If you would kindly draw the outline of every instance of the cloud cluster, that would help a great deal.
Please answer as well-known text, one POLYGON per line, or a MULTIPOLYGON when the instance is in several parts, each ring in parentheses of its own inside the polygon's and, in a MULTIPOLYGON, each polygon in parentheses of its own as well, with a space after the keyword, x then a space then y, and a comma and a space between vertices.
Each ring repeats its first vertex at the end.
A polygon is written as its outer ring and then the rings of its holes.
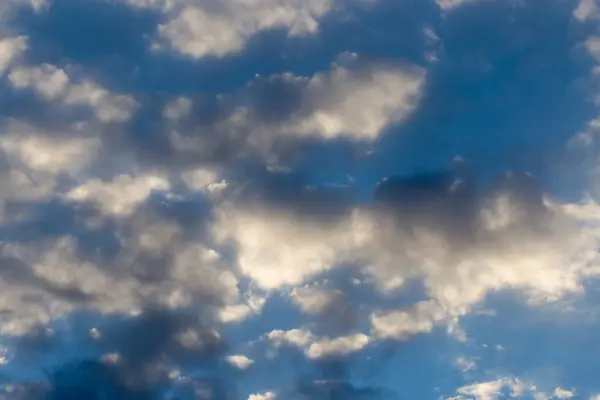
MULTIPOLYGON (((512 64, 513 49, 502 49, 497 60, 479 47, 473 54, 461 54, 457 39, 441 28, 453 28, 451 11, 467 4, 485 8, 487 2, 439 0, 423 3, 423 13, 437 13, 418 30, 439 45, 435 63, 427 61, 430 47, 388 58, 385 48, 327 49, 335 58, 256 76, 245 82, 196 93, 197 84, 186 92, 151 79, 142 90, 131 76, 138 76, 147 56, 157 70, 173 62, 176 68, 196 69, 244 58, 261 33, 277 30, 290 37, 312 36, 299 49, 308 53, 333 12, 344 22, 370 16, 380 2, 358 4, 328 0, 118 0, 158 24, 142 55, 112 54, 108 63, 123 69, 135 64, 124 76, 108 79, 72 56, 55 56, 53 47, 28 40, 26 31, 0 37, 0 95, 12 103, 28 102, 26 111, 3 110, 0 117, 0 398, 25 399, 43 392, 50 399, 103 397, 114 399, 386 399, 398 398, 396 382, 378 380, 377 384, 352 376, 361 363, 383 364, 395 348, 408 349, 419 340, 446 331, 460 346, 479 346, 462 323, 496 294, 519 298, 519 306, 534 309, 586 294, 586 286, 600 274, 600 206, 593 194, 580 199, 554 196, 543 175, 528 170, 506 170, 509 162, 490 167, 494 174, 478 174, 478 167, 460 158, 439 161, 436 136, 432 133, 442 130, 450 135, 479 121, 461 122, 461 108, 477 107, 475 99, 467 97, 484 81, 484 91, 522 94, 515 88, 535 63, 536 56, 512 64), (420 140, 422 161, 402 147, 420 140), (508 78, 493 74, 506 63, 511 64, 508 78), (406 165, 445 164, 414 171, 406 165), (456 95, 439 100, 434 88, 456 95), (46 373, 31 373, 33 363, 46 373), (131 57, 121 68, 119 57, 131 57)), ((438 356, 452 366, 453 359, 465 378, 450 400, 513 398, 571 399, 580 391, 553 383, 551 389, 528 380, 500 378, 485 381, 472 378, 486 369, 449 349, 438 356)), ((583 0, 564 18, 584 24, 596 22, 597 3, 583 0)), ((593 63, 600 62, 600 39, 592 36, 579 49, 584 49, 593 63)), ((512 136, 493 138, 498 131, 490 128, 490 147, 509 148, 512 136)), ((486 120, 513 106, 494 101, 480 119, 486 120)), ((22 14, 36 21, 45 19, 43 2, 25 2, 38 12, 22 14)), ((519 46, 532 46, 531 32, 512 28, 519 46)), ((580 136, 588 147, 599 124, 595 119, 580 136)), ((374 26, 366 34, 393 35, 374 26)), ((255 73, 240 74, 240 83, 255 73)))
POLYGON ((210 56, 219 58, 243 51, 252 37, 264 31, 279 29, 284 31, 290 36, 314 35, 318 32, 320 20, 335 7, 335 2, 330 0, 312 0, 308 1, 286 0, 264 0, 258 1, 230 0, 223 2, 202 1, 134 0, 123 0, 128 4, 137 8, 157 10, 164 15, 164 22, 157 27, 157 36, 152 46, 155 49, 172 49, 184 55, 197 59, 210 56))
POLYGON ((22 66, 14 68, 9 75, 9 80, 15 89, 32 89, 42 100, 52 102, 59 102, 69 107, 79 107, 84 106, 92 108, 97 118, 103 122, 122 122, 128 120, 136 107, 136 101, 129 96, 113 94, 93 82, 85 81, 76 84, 72 82, 65 70, 49 64, 44 64, 38 67, 28 67, 22 66))
POLYGON ((553 393, 545 393, 537 389, 535 385, 528 384, 517 378, 502 378, 496 380, 476 383, 459 388, 457 391, 458 396, 448 397, 447 400, 466 400, 470 399, 477 400, 493 400, 503 398, 522 398, 526 396, 541 400, 560 399, 569 399, 575 397, 575 392, 557 387, 553 393))
POLYGON ((179 156, 213 161, 240 157, 257 156, 269 163, 286 165, 291 160, 284 157, 299 147, 300 143, 312 140, 346 140, 372 143, 382 136, 389 127, 403 123, 409 119, 418 105, 425 80, 425 71, 415 66, 399 64, 371 63, 346 66, 333 64, 330 71, 316 73, 311 77, 297 76, 289 72, 265 78, 258 76, 237 93, 217 99, 224 116, 199 131, 197 126, 190 125, 189 111, 194 108, 194 103, 189 99, 178 98, 167 104, 163 111, 168 127, 168 142, 173 152, 179 156))

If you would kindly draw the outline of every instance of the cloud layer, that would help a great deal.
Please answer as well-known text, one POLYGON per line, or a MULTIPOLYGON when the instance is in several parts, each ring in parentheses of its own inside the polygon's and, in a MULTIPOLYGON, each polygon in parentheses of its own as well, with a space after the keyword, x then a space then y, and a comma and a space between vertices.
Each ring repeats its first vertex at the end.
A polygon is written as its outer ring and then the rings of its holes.
POLYGON ((599 354, 588 344, 597 331, 596 284, 600 269, 600 210, 597 181, 597 75, 600 50, 596 33, 599 11, 596 1, 425 1, 421 2, 294 0, 93 0, 86 9, 73 0, 11 1, 1 6, 0 31, 0 399, 87 398, 136 399, 383 399, 410 398, 462 400, 595 398, 600 388, 584 371, 595 369, 599 354))

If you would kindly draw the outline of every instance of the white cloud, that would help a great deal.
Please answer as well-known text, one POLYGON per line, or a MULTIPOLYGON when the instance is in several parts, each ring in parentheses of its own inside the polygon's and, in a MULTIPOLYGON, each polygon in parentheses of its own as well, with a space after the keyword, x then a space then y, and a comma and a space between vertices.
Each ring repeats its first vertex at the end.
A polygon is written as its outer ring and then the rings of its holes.
POLYGON ((163 111, 163 116, 169 120, 176 121, 188 115, 192 108, 193 104, 192 100, 185 97, 179 97, 166 105, 163 111))
POLYGON ((12 37, 0 39, 0 76, 2 76, 4 72, 14 61, 17 58, 27 49, 27 38, 24 36, 19 36, 17 37, 12 37))
MULTIPOLYGON (((500 378, 495 380, 475 383, 460 387, 456 392, 458 396, 446 398, 449 400, 498 400, 506 398, 532 398, 538 400, 563 399, 571 399, 577 394, 573 391, 562 389, 560 387, 556 388, 552 394, 541 391, 534 385, 523 381, 517 378, 500 378)), ((593 396, 590 400, 594 400, 593 396)))
POLYGON ((462 387, 457 390, 459 397, 453 397, 454 400, 466 400, 470 399, 475 400, 498 400, 503 397, 503 392, 506 391, 511 398, 523 398, 524 395, 534 395, 538 393, 535 386, 527 384, 516 378, 503 378, 498 380, 476 383, 462 387))
MULTIPOLYGON (((600 273, 597 249, 600 239, 600 207, 590 200, 577 204, 557 204, 548 199, 540 199, 541 204, 532 203, 520 193, 505 189, 484 195, 470 211, 448 209, 444 204, 423 202, 408 214, 394 217, 394 209, 357 207, 336 219, 324 221, 263 205, 248 207, 223 205, 218 211, 214 231, 221 240, 233 240, 237 247, 237 261, 241 273, 266 290, 276 290, 286 286, 298 287, 321 274, 344 265, 363 265, 363 272, 371 277, 379 290, 389 292, 401 289, 404 282, 416 279, 423 281, 429 299, 406 309, 373 311, 371 320, 374 337, 406 339, 415 334, 430 332, 438 323, 456 327, 457 319, 469 312, 489 294, 501 290, 519 290, 533 304, 557 300, 570 293, 582 292, 582 280, 600 273), (464 215, 460 223, 455 220, 455 214, 464 215)), ((327 300, 316 295, 308 300, 294 299, 300 306, 311 312, 320 308, 327 300)), ((463 199, 460 204, 469 204, 463 199)))
POLYGON ((276 397, 275 393, 271 392, 264 392, 266 393, 258 394, 251 394, 248 399, 249 400, 274 400, 277 398, 276 397))
POLYGON ((460 6, 464 4, 476 2, 474 1, 481 1, 479 0, 436 0, 437 4, 444 10, 450 10, 460 6))
MULTIPOLYGON (((326 139, 333 139, 341 137, 357 140, 376 140, 388 125, 403 122, 414 110, 418 102, 425 76, 424 71, 410 67, 380 65, 361 70, 350 70, 336 65, 331 72, 315 74, 312 78, 302 78, 287 74, 279 77, 290 84, 302 86, 302 97, 300 109, 296 111, 283 123, 272 126, 257 126, 254 131, 253 142, 273 141, 273 132, 280 136, 315 137, 326 139)), ((239 130, 245 125, 252 124, 249 109, 239 108, 229 120, 233 128, 239 130)))
POLYGON ((371 315, 371 323, 374 336, 385 339, 393 338, 396 339, 407 339, 417 334, 430 332, 436 324, 444 320, 447 317, 437 304, 431 301, 427 301, 418 303, 407 310, 383 311, 375 312, 371 315))
POLYGON ((577 20, 581 21, 585 21, 594 18, 595 20, 598 16, 600 11, 596 0, 580 0, 579 5, 573 10, 573 15, 577 20))
MULTIPOLYGON (((318 29, 319 19, 330 10, 333 3, 329 0, 262 0, 258 1, 238 0, 228 0, 212 7, 207 4, 198 4, 190 1, 170 19, 158 28, 159 35, 174 49, 183 54, 196 58, 204 57, 209 55, 220 57, 243 50, 249 38, 261 31, 278 28, 285 29, 291 36, 314 34, 318 29)), ((151 6, 156 6, 155 2, 142 2, 151 6)), ((170 7, 166 3, 163 8, 166 12, 170 7)), ((160 43, 156 42, 155 48, 161 47, 160 43)))
POLYGON ((369 344, 369 336, 359 333, 334 338, 322 337, 317 337, 308 330, 300 329, 293 329, 288 331, 278 330, 274 330, 267 335, 269 339, 277 348, 283 344, 290 344, 302 350, 309 359, 317 359, 332 356, 338 356, 347 355, 360 350, 369 344))
MULTIPOLYGON (((206 127, 206 134, 198 135, 196 130, 185 125, 170 125, 167 133, 172 147, 179 155, 211 160, 225 149, 232 149, 231 158, 244 157, 251 154, 261 156, 271 169, 283 167, 284 158, 279 157, 281 148, 293 148, 301 141, 308 139, 332 140, 339 139, 368 142, 376 141, 388 128, 404 122, 409 118, 418 106, 425 78, 425 71, 417 67, 402 65, 369 64, 351 69, 334 65, 330 71, 317 73, 311 77, 300 77, 287 73, 266 78, 257 77, 244 88, 230 97, 219 96, 218 100, 223 107, 225 116, 206 127), (284 92, 291 94, 280 98, 260 95, 270 85, 287 87, 284 92)), ((185 173, 190 178, 190 172, 185 173)))
POLYGON ((33 171, 56 173, 76 170, 87 164, 95 155, 100 143, 96 138, 75 137, 67 138, 44 136, 33 131, 27 131, 28 126, 16 124, 7 135, 0 138, 0 146, 9 157, 9 158, 33 171))
POLYGON ((343 250, 351 248, 354 242, 351 235, 343 236, 341 232, 352 232, 352 230, 345 230, 346 226, 316 226, 300 218, 265 210, 247 210, 237 207, 221 209, 218 213, 218 221, 214 228, 216 235, 223 239, 231 238, 239 244, 238 261, 242 273, 250 277, 262 288, 267 290, 279 288, 284 285, 299 285, 310 277, 326 271, 334 266, 343 250))
POLYGON ((341 291, 327 291, 309 287, 303 287, 301 288, 294 288, 291 294, 291 299, 300 309, 304 313, 310 315, 314 315, 318 314, 330 306, 341 296, 341 291))
POLYGON ((204 190, 212 191, 210 190, 211 184, 217 183, 217 173, 213 170, 205 168, 198 168, 185 171, 181 174, 181 178, 189 189, 197 191, 204 190))
MULTIPOLYGON (((238 323, 249 317, 260 313, 267 300, 266 294, 255 290, 251 287, 246 289, 243 295, 243 299, 236 296, 227 304, 218 310, 218 317, 220 321, 225 324, 238 323)), ((237 287, 232 286, 230 290, 237 290, 237 287)))
MULTIPOLYGON (((18 273, 3 276, 0 280, 0 308, 7 311, 0 316, 0 334, 23 334, 33 327, 66 316, 82 307, 105 314, 119 313, 136 314, 149 303, 170 308, 185 308, 197 303, 205 304, 207 298, 215 298, 213 309, 217 313, 222 309, 242 304, 255 312, 262 303, 255 298, 241 298, 237 276, 227 269, 219 253, 196 241, 189 242, 182 234, 180 226, 142 209, 136 209, 126 218, 119 219, 114 229, 115 238, 120 241, 120 250, 111 261, 106 264, 99 259, 94 261, 82 252, 75 237, 67 236, 17 244, 7 240, 1 248, 3 260, 15 259, 20 261, 18 273)), ((100 191, 95 194, 109 210, 121 212, 127 207, 110 205, 111 199, 100 191)), ((91 222, 93 228, 97 225, 102 226, 102 221, 91 222)))
POLYGON ((584 43, 586 49, 595 60, 600 63, 600 37, 596 36, 590 36, 584 43))
POLYGON ((58 174, 69 174, 74 176, 96 158, 100 145, 100 140, 77 129, 72 129, 67 132, 42 132, 37 128, 19 121, 13 120, 7 122, 4 133, 0 138, 0 150, 6 158, 8 169, 0 173, 0 200, 11 199, 40 199, 52 194, 58 174))
POLYGON ((43 64, 38 67, 16 67, 9 74, 9 80, 13 86, 18 89, 32 88, 44 101, 58 101, 67 106, 86 106, 91 108, 99 120, 103 122, 123 122, 128 120, 136 109, 138 105, 133 98, 127 95, 115 94, 90 81, 83 81, 79 83, 72 83, 66 71, 50 64, 43 64))
POLYGON ((135 294, 132 290, 133 281, 125 279, 117 281, 91 263, 83 262, 77 257, 73 240, 64 237, 54 242, 39 246, 31 246, 7 244, 3 248, 3 255, 15 257, 31 267, 31 282, 25 281, 21 283, 1 281, 0 304, 2 308, 13 312, 15 316, 7 315, 3 316, 0 331, 5 334, 22 334, 38 324, 46 324, 54 319, 68 314, 78 308, 79 302, 60 296, 60 290, 75 290, 82 295, 97 295, 96 306, 105 311, 118 311, 131 309, 136 303, 135 294), (35 284, 37 282, 47 282, 43 285, 35 284), (48 287, 54 287, 55 291, 49 291, 48 287))
POLYGON ((573 391, 565 389, 559 387, 557 388, 556 388, 554 392, 554 396, 558 399, 570 399, 574 397, 575 397, 576 393, 573 391))
POLYGON ((50 5, 51 1, 52 0, 28 0, 29 3, 34 10, 34 11, 39 12, 46 8, 50 5))
MULTIPOLYGON (((459 7, 464 5, 477 3, 486 1, 490 0, 436 0, 436 2, 441 9, 446 12, 451 11, 459 7)), ((517 3, 523 0, 505 0, 510 1, 517 3)))
POLYGON ((237 368, 243 370, 249 368, 254 362, 253 360, 243 355, 230 355, 225 358, 226 361, 237 368))
POLYGON ((44 64, 38 68, 19 67, 12 70, 9 76, 9 80, 13 86, 20 89, 33 87, 40 96, 46 100, 55 100, 65 92, 70 83, 69 78, 65 71, 49 64, 44 64))
POLYGON ((123 175, 119 175, 111 181, 105 181, 98 179, 92 179, 66 193, 65 197, 69 200, 76 201, 91 202, 99 207, 104 213, 117 216, 130 215, 136 207, 148 198, 152 191, 167 190, 170 188, 170 183, 165 177, 157 175, 147 174, 137 176, 123 175))
MULTIPOLYGON (((11 312, 0 315, 0 334, 23 334, 38 324, 45 324, 69 314, 82 306, 81 299, 85 298, 85 307, 105 314, 120 313, 133 314, 138 313, 148 301, 171 308, 181 308, 212 295, 217 296, 225 304, 237 304, 240 300, 237 277, 220 266, 212 252, 199 244, 171 243, 168 247, 175 255, 174 259, 166 265, 164 279, 154 282, 143 277, 142 273, 152 273, 150 265, 138 262, 136 255, 143 250, 143 243, 151 248, 149 243, 135 234, 133 239, 122 239, 123 251, 115 261, 115 268, 81 259, 74 238, 67 236, 39 244, 5 244, 2 249, 3 257, 13 257, 22 261, 31 272, 22 271, 26 278, 16 281, 0 280, 0 308, 11 312)), ((197 338, 194 332, 184 333, 182 340, 191 345, 197 338)), ((157 241, 163 246, 168 245, 162 240, 157 241)), ((147 225, 141 229, 151 227, 147 225)))

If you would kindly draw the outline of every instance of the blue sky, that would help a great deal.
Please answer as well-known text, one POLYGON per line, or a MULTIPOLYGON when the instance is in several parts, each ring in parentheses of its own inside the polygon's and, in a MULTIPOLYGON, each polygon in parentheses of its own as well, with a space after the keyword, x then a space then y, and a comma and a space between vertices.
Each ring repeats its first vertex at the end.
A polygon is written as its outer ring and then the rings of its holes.
POLYGON ((0 2, 0 399, 287 400, 415 399, 419 400, 600 399, 598 335, 600 331, 600 203, 599 145, 600 115, 600 4, 591 0, 6 0, 0 2))

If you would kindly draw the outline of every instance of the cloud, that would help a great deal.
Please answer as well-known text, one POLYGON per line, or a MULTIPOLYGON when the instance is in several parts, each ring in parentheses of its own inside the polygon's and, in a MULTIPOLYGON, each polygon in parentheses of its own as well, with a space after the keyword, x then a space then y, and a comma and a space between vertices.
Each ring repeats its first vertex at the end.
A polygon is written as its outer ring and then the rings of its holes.
POLYGON ((21 89, 32 88, 44 101, 59 101, 64 105, 70 107, 86 106, 91 108, 99 120, 103 122, 123 122, 128 120, 137 107, 135 100, 131 96, 113 94, 93 82, 85 80, 79 83, 72 83, 70 78, 66 71, 50 64, 43 64, 38 67, 26 67, 22 66, 13 68, 9 75, 9 79, 14 88, 21 89))
MULTIPOLYGON (((444 11, 448 12, 456 9, 462 6, 474 4, 485 1, 487 0, 436 0, 436 2, 440 8, 444 11)), ((521 0, 510 0, 508 1, 517 2, 521 0)))
MULTIPOLYGON (((397 126, 407 121, 418 106, 425 79, 425 71, 415 66, 371 63, 348 68, 333 65, 329 71, 316 73, 310 77, 296 76, 290 73, 286 73, 265 78, 258 76, 242 89, 231 94, 217 96, 218 117, 214 122, 196 125, 194 120, 176 119, 171 118, 166 130, 171 151, 180 160, 189 159, 223 163, 234 159, 255 157, 274 165, 292 162, 290 155, 302 147, 301 143, 318 140, 345 140, 363 142, 373 142, 380 138, 389 127, 397 126)), ((175 103, 171 103, 166 107, 173 107, 175 103)))
MULTIPOLYGON (((598 272, 595 249, 598 241, 595 225, 598 214, 595 203, 559 204, 542 195, 528 176, 506 175, 496 187, 483 192, 473 189, 473 183, 451 176, 431 177, 417 176, 383 182, 376 193, 382 202, 373 207, 352 207, 326 221, 311 217, 311 212, 318 212, 318 208, 298 214, 291 202, 289 211, 258 203, 252 207, 229 206, 219 211, 214 228, 218 237, 235 242, 240 272, 268 291, 301 285, 338 268, 358 265, 363 274, 370 276, 381 294, 398 292, 411 280, 422 279, 429 299, 400 310, 374 310, 370 318, 374 337, 405 339, 415 334, 429 332, 439 323, 451 324, 492 293, 510 289, 522 291, 532 304, 554 301, 568 294, 582 292, 582 281, 598 272)), ((295 300, 308 311, 319 309, 327 299, 316 294, 309 301, 295 300)))
POLYGON ((20 36, 18 37, 14 37, 4 38, 0 39, 0 76, 2 76, 6 69, 13 63, 15 59, 23 53, 27 48, 27 38, 24 36, 20 36))
POLYGON ((164 177, 152 175, 139 175, 134 177, 127 175, 120 175, 110 182, 104 182, 99 179, 94 179, 86 182, 70 191, 66 195, 66 199, 73 201, 86 202, 91 202, 97 205, 103 213, 115 215, 131 214, 136 207, 147 199, 152 192, 160 190, 165 191, 169 189, 169 183, 164 177))
POLYGON ((163 113, 166 118, 172 120, 176 120, 188 115, 191 111, 193 105, 192 100, 184 97, 179 97, 170 103, 165 106, 163 113))
POLYGON ((573 10, 573 15, 577 20, 581 21, 585 21, 590 19, 594 19, 598 17, 599 9, 596 0, 580 0, 579 5, 573 10))
POLYGON ((567 293, 580 291, 580 278, 594 270, 595 257, 592 250, 597 240, 593 231, 580 232, 576 213, 593 204, 560 205, 542 197, 528 177, 508 176, 496 189, 484 194, 470 190, 471 184, 457 178, 429 183, 424 177, 415 176, 414 181, 389 181, 384 184, 399 191, 392 195, 406 203, 393 202, 373 207, 351 208, 325 223, 312 219, 307 213, 301 214, 274 209, 266 204, 246 208, 229 206, 219 211, 214 228, 217 236, 230 239, 237 244, 240 271, 268 291, 287 285, 299 285, 334 268, 345 265, 362 265, 383 292, 392 291, 402 286, 405 281, 422 276, 429 294, 438 303, 426 303, 431 316, 439 314, 436 309, 461 315, 472 305, 482 301, 488 292, 510 288, 527 290, 532 301, 556 299, 567 293), (578 232, 566 242, 566 232, 578 232), (520 238, 519 244, 512 241, 516 237, 520 238))
POLYGON ((13 120, 1 139, 2 148, 10 161, 14 162, 15 166, 21 165, 29 170, 40 172, 47 172, 55 174, 64 171, 76 171, 86 165, 95 154, 99 146, 99 140, 94 137, 86 137, 82 135, 78 137, 49 137, 38 131, 33 127, 13 120))
POLYGON ((227 362, 238 368, 243 370, 249 368, 254 362, 254 361, 243 355, 232 355, 225 358, 227 362))
POLYGON ((518 378, 501 378, 495 380, 475 383, 467 385, 457 389, 458 396, 446 398, 449 400, 497 400, 503 398, 518 398, 529 397, 540 400, 553 399, 569 399, 575 397, 575 392, 557 387, 552 394, 545 393, 541 391, 533 384, 525 382, 518 378))
MULTIPOLYGON (((537 39, 540 29, 523 28, 540 9, 553 9, 538 19, 546 32, 566 33, 561 24, 573 24, 572 7, 554 20, 556 4, 527 6, 527 12, 481 1, 476 7, 481 19, 458 12, 444 16, 433 2, 415 2, 409 6, 286 0, 247 1, 131 0, 95 2, 96 19, 70 18, 81 11, 75 0, 56 0, 47 14, 19 8, 11 18, 15 31, 0 41, 0 72, 7 105, 0 120, 0 349, 0 388, 16 399, 41 390, 49 399, 105 397, 118 398, 380 399, 396 397, 394 389, 411 398, 438 397, 459 380, 511 369, 517 347, 506 337, 502 354, 484 348, 473 333, 510 331, 519 321, 498 320, 503 314, 481 316, 472 312, 497 295, 514 298, 534 314, 550 302, 587 300, 599 272, 600 209, 594 198, 555 197, 547 175, 520 168, 505 174, 516 136, 544 148, 562 146, 561 137, 534 136, 533 117, 524 118, 520 105, 553 116, 537 97, 554 98, 577 78, 561 52, 547 54, 537 39), (114 44, 87 32, 74 39, 67 32, 111 19, 129 32, 125 37, 113 28, 114 44), (462 160, 433 173, 458 153, 479 153, 479 146, 501 156, 488 158, 485 150, 472 168, 483 170, 478 178, 462 160), (465 341, 439 341, 438 327, 465 341), (420 35, 416 39, 394 29, 407 24, 420 35), (67 24, 46 41, 41 32, 67 24), (532 66, 556 67, 548 78, 532 66), (474 149, 462 130, 478 134, 474 149), (469 317, 494 320, 471 327, 469 317), (498 122, 511 117, 522 122, 509 126, 498 122), (43 377, 43 390, 29 382, 43 377), (40 378, 32 366, 50 371, 40 378)), ((540 391, 527 381, 511 377, 468 382, 456 391, 454 399, 493 399, 505 397, 570 398, 575 390, 540 391)), ((541 169, 563 164, 559 155, 549 150, 541 169)), ((475 1, 438 1, 444 12, 475 1)), ((583 46, 592 62, 597 56, 595 37, 583 46)), ((589 2, 573 18, 594 20, 589 2)), ((589 389, 560 381, 586 394, 589 389)))
POLYGON ((460 396, 452 398, 458 400, 465 400, 469 399, 478 400, 493 400, 501 398, 504 394, 504 390, 507 390, 510 397, 521 397, 528 394, 534 394, 536 390, 535 386, 531 386, 516 378, 506 378, 485 382, 481 382, 461 387, 456 391, 460 396))
MULTIPOLYGON (((250 92, 259 85, 281 84, 295 86, 300 86, 301 96, 299 100, 300 106, 284 123, 270 128, 280 132, 279 135, 292 135, 302 137, 320 137, 326 139, 333 139, 341 137, 357 140, 375 140, 389 124, 402 122, 409 116, 416 106, 425 76, 424 71, 414 67, 377 65, 373 65, 361 70, 351 70, 334 65, 330 72, 316 74, 309 79, 294 76, 290 74, 270 78, 271 82, 252 82, 249 88, 250 92)), ((248 110, 243 108, 235 111, 231 119, 231 124, 247 124, 248 110)), ((266 126, 257 129, 270 129, 266 126)))
POLYGON ((444 320, 445 316, 443 312, 438 305, 433 302, 423 302, 415 305, 408 310, 381 312, 376 312, 371 315, 371 323, 373 331, 376 337, 386 339, 406 339, 416 334, 430 332, 436 323, 444 320))
MULTIPOLYGON (((54 319, 63 317, 79 309, 83 301, 87 309, 106 314, 136 314, 148 306, 154 305, 171 309, 184 309, 200 302, 207 309, 211 309, 211 319, 215 324, 221 317, 216 316, 234 307, 244 307, 250 310, 238 316, 237 320, 250 313, 259 303, 246 304, 240 296, 237 276, 232 272, 222 268, 226 265, 217 252, 200 244, 184 240, 181 235, 181 228, 161 218, 150 217, 148 210, 141 207, 131 215, 121 214, 120 218, 127 217, 112 233, 119 251, 109 258, 95 257, 82 251, 80 237, 72 235, 60 235, 55 238, 47 238, 41 242, 5 243, 2 249, 4 270, 0 274, 8 279, 10 270, 6 260, 16 260, 25 277, 16 281, 4 280, 0 282, 3 287, 0 306, 4 311, 2 315, 2 334, 23 334, 34 326, 48 323, 54 319)), ((106 222, 96 216, 88 224, 77 228, 82 231, 101 229, 106 222)), ((109 208, 107 217, 112 217, 113 208, 109 208)))
POLYGON ((330 289, 320 288, 316 286, 306 286, 304 287, 294 288, 291 293, 291 300, 303 313, 310 316, 320 318, 325 323, 330 323, 338 327, 351 326, 356 320, 358 310, 351 304, 351 300, 341 289, 330 289))
MULTIPOLYGON (((237 0, 230 0, 217 5, 207 2, 199 4, 187 2, 166 21, 158 27, 158 33, 161 39, 165 40, 169 47, 185 55, 195 58, 200 58, 208 56, 223 57, 229 54, 242 51, 251 37, 264 30, 282 29, 292 36, 314 34, 318 31, 319 21, 331 8, 333 4, 328 0, 312 0, 304 2, 300 2, 293 0, 270 0, 258 2, 248 2, 237 0)), ((169 14, 170 6, 162 7, 169 14)), ((161 47, 159 42, 155 42, 155 48, 161 47)))
POLYGON ((264 392, 266 393, 258 394, 251 394, 248 399, 249 400, 272 400, 276 399, 276 397, 275 393, 271 392, 264 392))
POLYGON ((95 159, 99 152, 101 144, 99 139, 90 135, 79 127, 71 127, 64 132, 57 132, 53 135, 34 126, 17 120, 9 120, 4 129, 4 133, 0 138, 0 148, 5 165, 0 172, 0 180, 4 188, 0 200, 28 200, 40 199, 51 195, 60 175, 65 174, 74 175, 80 172, 95 159))
POLYGON ((317 337, 310 332, 302 329, 294 329, 289 331, 275 330, 268 334, 269 339, 277 348, 285 343, 295 346, 303 350, 306 356, 310 359, 315 359, 345 356, 358 351, 365 347, 369 342, 369 337, 363 334, 352 334, 345 336, 333 338, 322 337, 317 337))
POLYGON ((444 10, 450 10, 464 4, 468 3, 472 3, 478 0, 436 0, 437 4, 444 10))
POLYGON ((554 396, 558 399, 569 399, 575 397, 576 393, 573 391, 565 389, 559 387, 557 388, 556 388, 554 392, 554 396))

